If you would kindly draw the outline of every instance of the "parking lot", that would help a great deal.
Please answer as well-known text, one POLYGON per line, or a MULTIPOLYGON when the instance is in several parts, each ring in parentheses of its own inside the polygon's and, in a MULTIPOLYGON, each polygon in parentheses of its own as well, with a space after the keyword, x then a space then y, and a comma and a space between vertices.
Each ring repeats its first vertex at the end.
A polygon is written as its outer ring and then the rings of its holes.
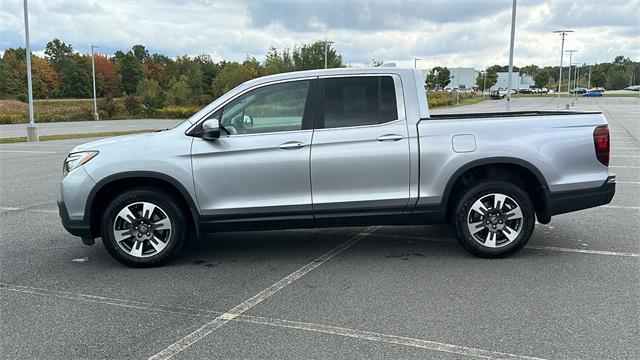
MULTIPOLYGON (((388 359, 415 358, 455 359, 478 358, 501 359, 640 359, 640 98, 579 98, 575 110, 602 110, 609 119, 612 136, 611 172, 617 174, 618 185, 613 202, 606 206, 554 217, 549 225, 538 224, 529 246, 510 258, 497 260, 474 258, 458 245, 443 226, 345 228, 310 230, 222 233, 188 245, 176 261, 162 268, 134 269, 124 267, 111 258, 98 240, 95 246, 86 246, 62 228, 56 206, 62 162, 70 148, 87 140, 80 139, 0 145, 0 358, 110 359, 295 358, 365 358, 388 359)), ((513 110, 555 109, 555 98, 514 98, 513 110)), ((504 99, 437 112, 504 110, 504 99)))

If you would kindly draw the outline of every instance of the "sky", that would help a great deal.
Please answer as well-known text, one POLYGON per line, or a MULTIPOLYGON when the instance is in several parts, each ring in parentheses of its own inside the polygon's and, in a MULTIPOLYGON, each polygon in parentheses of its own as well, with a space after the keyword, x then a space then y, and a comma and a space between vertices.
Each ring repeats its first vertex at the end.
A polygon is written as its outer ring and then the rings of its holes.
MULTIPOLYGON (((436 66, 484 68, 492 64, 508 64, 512 0, 424 0, 420 1, 310 0, 285 1, 279 0, 186 0, 104 0, 100 1, 60 0, 29 0, 29 15, 32 50, 41 55, 47 42, 56 37, 73 45, 76 51, 89 53, 91 43, 100 45, 99 52, 110 54, 117 50, 125 50, 136 44, 143 44, 152 53, 157 52, 170 56, 208 54, 216 60, 243 61, 248 55, 262 60, 271 46, 281 49, 326 38, 334 42, 333 46, 342 54, 344 64, 362 65, 374 60, 394 62, 401 67, 413 67, 415 57, 419 68, 436 66)), ((553 31, 564 28, 574 30, 567 38, 564 49, 575 49, 574 62, 591 64, 612 61, 616 55, 623 55, 640 62, 640 0, 519 0, 517 7, 514 65, 522 66, 534 63, 542 66, 559 64, 561 40, 553 31)), ((0 52, 8 48, 24 47, 23 0, 0 0, 0 52)))

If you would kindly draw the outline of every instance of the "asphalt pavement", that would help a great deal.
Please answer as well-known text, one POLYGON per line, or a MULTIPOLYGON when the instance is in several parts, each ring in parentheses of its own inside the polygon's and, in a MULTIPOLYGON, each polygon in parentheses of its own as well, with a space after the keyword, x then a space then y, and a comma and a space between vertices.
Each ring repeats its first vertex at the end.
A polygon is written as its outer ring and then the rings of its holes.
MULTIPOLYGON (((0 359, 77 359, 164 359, 297 358, 456 359, 640 359, 640 141, 640 99, 630 98, 579 99, 574 109, 603 110, 609 119, 612 133, 612 172, 618 175, 617 193, 611 205, 558 216, 548 225, 538 224, 529 245, 513 257, 497 260, 478 259, 465 252, 442 226, 381 227, 222 233, 188 245, 175 262, 161 268, 133 269, 122 266, 110 257, 98 239, 95 246, 86 246, 62 229, 55 205, 58 196, 62 162, 69 148, 86 140, 47 141, 34 144, 0 144, 0 359)), ((556 106, 549 98, 514 98, 513 107, 529 110, 556 106)), ((499 111, 503 101, 489 101, 448 111, 499 111)))

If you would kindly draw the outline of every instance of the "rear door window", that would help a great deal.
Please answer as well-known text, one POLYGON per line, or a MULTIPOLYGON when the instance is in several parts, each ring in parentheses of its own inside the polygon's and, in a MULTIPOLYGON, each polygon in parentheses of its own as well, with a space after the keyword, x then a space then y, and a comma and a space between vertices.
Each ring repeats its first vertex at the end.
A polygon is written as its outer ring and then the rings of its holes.
POLYGON ((399 119, 398 114, 394 82, 392 76, 360 76, 358 77, 343 77, 323 79, 323 93, 322 97, 323 103, 322 107, 323 113, 321 117, 319 127, 330 128, 376 125, 399 119))

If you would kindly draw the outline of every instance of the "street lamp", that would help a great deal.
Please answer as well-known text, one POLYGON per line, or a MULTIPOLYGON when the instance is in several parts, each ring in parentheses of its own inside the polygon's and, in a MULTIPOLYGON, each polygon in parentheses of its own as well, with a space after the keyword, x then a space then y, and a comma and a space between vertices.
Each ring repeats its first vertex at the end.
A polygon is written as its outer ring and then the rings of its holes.
POLYGON ((484 98, 484 95, 486 87, 486 80, 487 70, 484 70, 483 73, 484 78, 483 83, 482 95, 484 98))
POLYGON ((507 111, 511 111, 511 97, 513 65, 514 42, 515 36, 515 28, 516 14, 517 0, 513 0, 512 9, 512 18, 511 29, 510 48, 509 63, 508 74, 508 82, 507 99, 506 103, 507 111))
POLYGON ((571 83, 571 74, 572 58, 572 54, 575 52, 577 52, 577 50, 567 50, 564 52, 568 52, 570 55, 569 62, 568 81, 568 87, 567 85, 568 91, 568 97, 572 96, 571 95, 570 91, 571 83))
POLYGON ((415 58, 414 56, 414 69, 418 68, 417 67, 417 61, 419 60, 423 60, 419 58, 415 58))
POLYGON ((334 43, 333 41, 329 41, 325 39, 324 42, 324 68, 327 69, 328 67, 328 48, 329 44, 333 44, 334 43))
POLYGON ((559 110, 560 104, 560 99, 561 85, 562 79, 563 65, 564 43, 566 34, 568 33, 575 32, 572 30, 568 30, 562 29, 564 30, 557 30, 553 32, 561 34, 561 40, 562 38, 561 46, 561 50, 560 67, 558 85, 557 94, 556 109, 559 110))
POLYGON ((98 119, 99 121, 99 116, 97 112, 97 107, 96 90, 95 69, 95 56, 94 49, 99 47, 92 44, 91 43, 92 64, 93 89, 93 100, 94 108, 93 119, 97 121, 98 119))
POLYGON ((38 131, 35 122, 33 103, 32 82, 31 59, 31 50, 29 36, 28 13, 28 7, 27 0, 24 0, 23 4, 24 8, 25 35, 26 49, 27 80, 28 92, 28 102, 29 120, 29 124, 27 127, 27 142, 35 142, 39 141, 38 131))

